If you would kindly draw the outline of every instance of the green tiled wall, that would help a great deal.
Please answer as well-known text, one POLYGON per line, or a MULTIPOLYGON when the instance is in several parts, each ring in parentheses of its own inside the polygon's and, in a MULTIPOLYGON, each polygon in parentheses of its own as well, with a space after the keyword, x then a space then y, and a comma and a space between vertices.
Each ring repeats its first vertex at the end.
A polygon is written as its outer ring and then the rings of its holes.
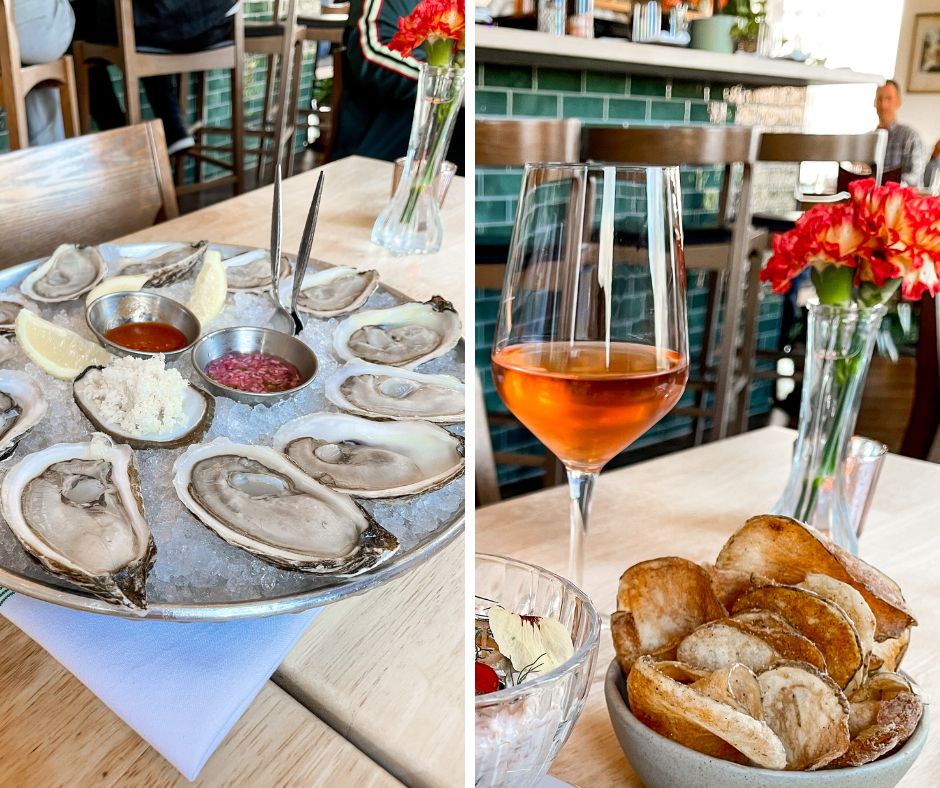
MULTIPOLYGON (((259 127, 262 109, 267 61, 265 56, 250 56, 245 58, 244 69, 244 98, 245 120, 249 126, 259 127)), ((224 71, 210 71, 207 76, 206 97, 208 121, 209 125, 225 127, 231 124, 231 88, 229 74, 224 71)), ((300 108, 309 107, 313 88, 315 65, 314 44, 306 44, 302 70, 299 103, 300 108)), ((271 19, 273 0, 248 0, 244 3, 245 21, 263 21, 271 19)), ((0 108, 0 152, 8 149, 5 112, 0 108)), ((304 148, 306 128, 298 125, 293 148, 298 151, 304 148)), ((123 86, 119 71, 112 68, 112 79, 119 97, 123 103, 123 86)), ((191 98, 188 110, 188 122, 196 120, 195 92, 191 91, 191 98)), ((142 90, 142 114, 149 120, 153 115, 142 90)), ((207 178, 219 174, 217 168, 206 167, 207 178)), ((209 138, 209 142, 227 143, 229 138, 223 137, 209 138)), ((245 162, 249 167, 256 163, 256 157, 250 154, 245 162)), ((245 144, 252 145, 256 144, 249 138, 245 144)))
MULTIPOLYGON (((478 117, 509 118, 543 117, 580 119, 585 125, 646 125, 734 124, 738 114, 737 98, 752 96, 723 83, 706 83, 588 71, 568 71, 531 67, 512 67, 485 63, 477 66, 476 112, 478 117)), ((476 198, 476 234, 481 240, 506 239, 513 223, 521 184, 521 169, 479 168, 475 176, 476 198)), ((687 229, 716 226, 723 168, 687 168, 680 173, 683 202, 683 224, 687 229)), ((499 291, 476 290, 476 361, 483 385, 488 410, 506 411, 493 385, 489 359, 499 301, 499 291)), ((692 271, 687 282, 691 360, 694 370, 703 338, 707 296, 706 278, 692 271)), ((539 442, 522 427, 498 426, 491 431, 494 451, 542 452, 539 442)), ((765 350, 776 347, 781 300, 772 296, 761 301, 757 345, 765 350)), ((692 429, 692 419, 673 416, 663 419, 635 444, 635 448, 689 435, 692 429)), ((772 391, 766 382, 755 385, 751 400, 751 414, 767 412, 772 391)), ((500 483, 507 484, 540 474, 539 469, 499 467, 500 483)), ((694 393, 687 391, 680 404, 693 404, 694 393)))

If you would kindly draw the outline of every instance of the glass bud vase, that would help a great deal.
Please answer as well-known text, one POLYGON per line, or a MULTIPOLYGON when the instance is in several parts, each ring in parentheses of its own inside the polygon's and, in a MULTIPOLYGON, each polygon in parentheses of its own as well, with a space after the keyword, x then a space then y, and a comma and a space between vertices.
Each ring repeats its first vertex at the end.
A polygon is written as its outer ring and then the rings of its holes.
POLYGON ((435 198, 433 184, 443 162, 462 101, 464 89, 464 69, 456 67, 435 67, 423 63, 420 68, 415 109, 408 150, 400 182, 390 202, 377 218, 372 231, 371 240, 396 255, 436 253, 441 247, 443 232, 439 204, 435 198))
POLYGON ((858 550, 857 535, 851 522, 844 481, 844 465, 850 440, 856 423, 862 393, 879 327, 886 310, 880 305, 870 308, 845 307, 811 304, 809 308, 807 341, 798 432, 789 479, 782 495, 773 508, 772 513, 792 517, 816 528, 842 547, 854 553, 858 550))

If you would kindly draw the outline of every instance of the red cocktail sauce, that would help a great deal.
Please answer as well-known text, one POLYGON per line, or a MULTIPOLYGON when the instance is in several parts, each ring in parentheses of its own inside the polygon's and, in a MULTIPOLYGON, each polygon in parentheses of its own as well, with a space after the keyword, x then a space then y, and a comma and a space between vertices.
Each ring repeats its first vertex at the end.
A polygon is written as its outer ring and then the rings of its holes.
POLYGON ((161 322, 139 322, 123 324, 104 333, 105 338, 114 343, 128 349, 146 352, 171 352, 185 348, 189 343, 185 335, 174 326, 161 322))

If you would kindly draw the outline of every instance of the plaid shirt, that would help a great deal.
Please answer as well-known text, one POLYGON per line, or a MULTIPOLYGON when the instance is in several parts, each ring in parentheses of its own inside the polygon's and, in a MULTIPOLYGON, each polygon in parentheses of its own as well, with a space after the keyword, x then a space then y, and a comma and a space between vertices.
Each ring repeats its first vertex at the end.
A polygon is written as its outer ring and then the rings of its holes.
POLYGON ((906 185, 921 186, 926 162, 926 155, 923 143, 918 133, 912 128, 895 122, 888 129, 888 138, 884 164, 884 170, 889 170, 901 168, 902 174, 902 180, 906 185))

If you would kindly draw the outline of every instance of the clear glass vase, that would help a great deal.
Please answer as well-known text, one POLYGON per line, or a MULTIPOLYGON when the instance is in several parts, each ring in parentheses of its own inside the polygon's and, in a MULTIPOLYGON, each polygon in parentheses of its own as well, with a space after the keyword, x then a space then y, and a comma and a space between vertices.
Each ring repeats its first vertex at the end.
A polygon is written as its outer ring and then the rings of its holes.
POLYGON ((397 255, 434 253, 440 249, 443 233, 439 204, 435 198, 433 184, 447 150, 464 92, 464 69, 456 67, 438 67, 421 64, 415 109, 408 151, 401 180, 390 202, 377 218, 371 236, 372 241, 397 255))
POLYGON ((792 517, 812 526, 852 553, 858 553, 857 537, 850 517, 845 486, 844 463, 857 418, 862 393, 879 327, 886 310, 881 305, 870 308, 842 307, 813 304, 809 307, 807 342, 798 433, 789 480, 782 495, 773 508, 773 513, 792 517))

